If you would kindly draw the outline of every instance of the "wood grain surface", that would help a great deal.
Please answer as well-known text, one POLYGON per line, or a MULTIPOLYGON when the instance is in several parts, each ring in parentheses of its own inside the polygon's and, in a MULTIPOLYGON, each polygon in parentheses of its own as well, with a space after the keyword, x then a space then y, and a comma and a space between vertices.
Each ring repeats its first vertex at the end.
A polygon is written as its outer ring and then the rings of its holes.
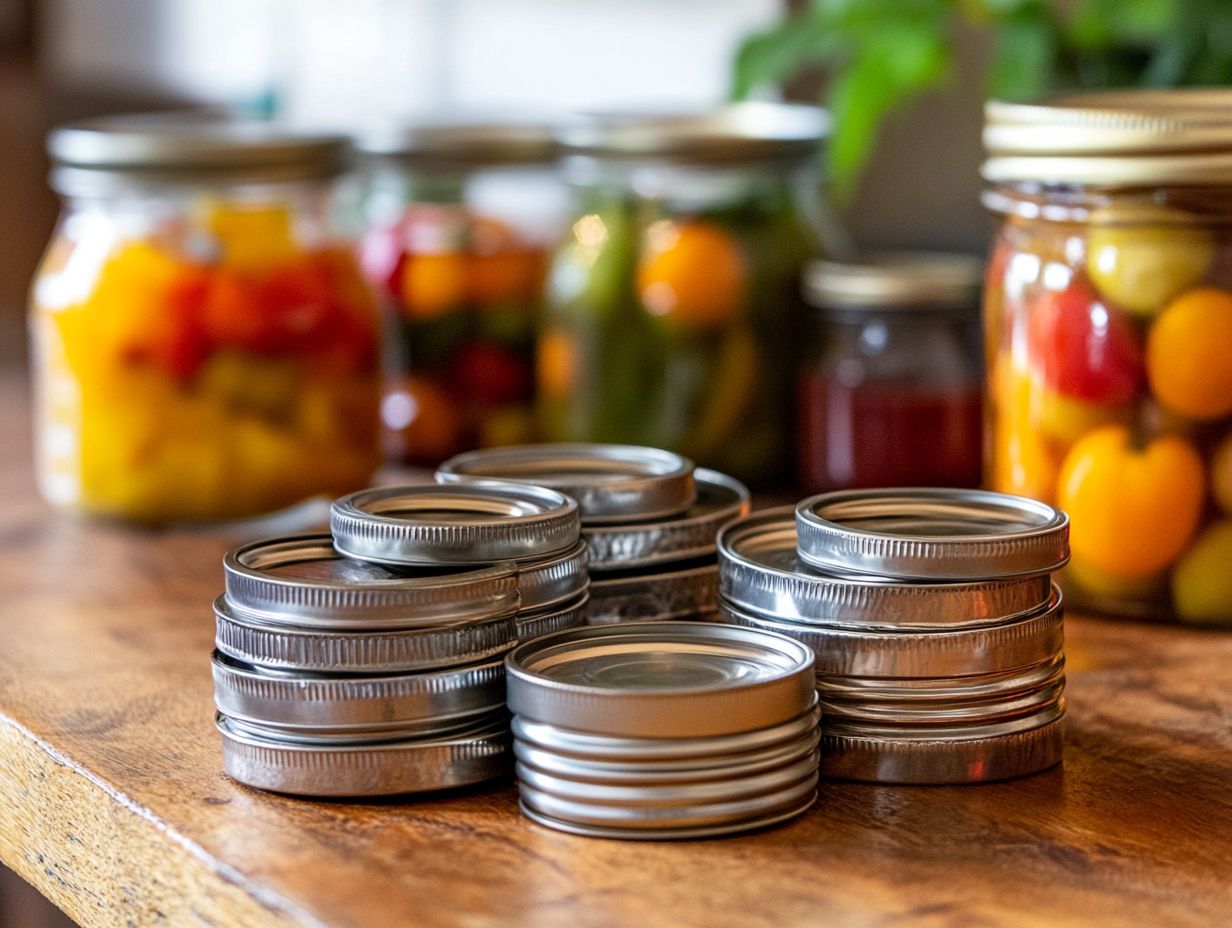
POLYGON ((36 499, 29 473, 24 393, 11 377, 0 388, 0 858, 83 925, 357 926, 620 925, 1037 926, 1080 925, 1137 926, 1224 925, 1232 914, 1232 634, 1078 618, 1067 621, 1071 717, 1064 767, 1018 781, 980 786, 896 788, 825 782, 817 807, 792 824, 758 834, 710 841, 642 844, 569 837, 521 819, 510 784, 409 801, 311 802, 258 793, 224 777, 210 703, 211 598, 222 588, 220 556, 243 532, 141 530, 56 515, 36 499))

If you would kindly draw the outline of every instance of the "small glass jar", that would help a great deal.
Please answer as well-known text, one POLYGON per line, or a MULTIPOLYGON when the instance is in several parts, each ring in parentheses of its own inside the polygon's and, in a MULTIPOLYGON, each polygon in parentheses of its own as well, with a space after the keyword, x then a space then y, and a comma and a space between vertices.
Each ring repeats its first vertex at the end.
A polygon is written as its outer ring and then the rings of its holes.
POLYGON ((756 103, 738 105, 701 117, 599 117, 561 131, 567 175, 575 191, 574 221, 554 259, 549 278, 547 320, 538 350, 539 419, 549 440, 633 443, 676 450, 703 464, 761 485, 781 482, 790 471, 791 367, 798 320, 797 279, 804 261, 818 253, 823 214, 817 158, 826 124, 823 112, 812 107, 756 103))
POLYGON ((886 254, 857 263, 813 262, 804 277, 805 298, 817 309, 817 330, 797 381, 798 482, 806 492, 891 486, 977 487, 981 480, 983 382, 978 335, 980 262, 963 256, 946 254, 886 254))
POLYGON ((1063 508, 1070 514, 1072 559, 1063 581, 1071 603, 1112 613, 1198 622, 1232 623, 1232 355, 1232 92, 1217 90, 1092 93, 1032 106, 991 102, 986 112, 985 204, 1001 219, 987 277, 985 313, 991 423, 987 479, 993 488, 1033 496, 1063 508))
POLYGON ((376 465, 377 335, 374 304, 347 242, 330 219, 336 179, 345 167, 347 143, 339 136, 293 134, 264 125, 165 116, 113 118, 56 129, 49 138, 53 185, 64 199, 64 211, 32 286, 31 314, 37 469, 41 491, 54 505, 143 522, 226 519, 269 512, 317 494, 333 495, 366 484, 376 465))
POLYGON ((386 376, 381 419, 387 461, 432 467, 452 455, 473 448, 534 441, 533 372, 548 250, 561 232, 566 197, 555 167, 556 146, 549 126, 526 123, 421 122, 384 126, 361 135, 358 144, 370 163, 362 257, 365 273, 382 296, 388 336, 386 376))

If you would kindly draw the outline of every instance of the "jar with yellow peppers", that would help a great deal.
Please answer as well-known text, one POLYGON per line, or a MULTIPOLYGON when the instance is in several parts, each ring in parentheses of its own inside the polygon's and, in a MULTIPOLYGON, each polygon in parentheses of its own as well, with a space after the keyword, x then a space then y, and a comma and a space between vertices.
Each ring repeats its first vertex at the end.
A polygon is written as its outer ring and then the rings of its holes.
POLYGON ((387 375, 381 409, 383 443, 388 461, 432 467, 453 455, 472 448, 534 441, 533 378, 536 339, 540 325, 547 251, 560 234, 566 197, 555 166, 556 149, 550 126, 534 122, 497 122, 458 118, 428 118, 373 127, 359 135, 357 145, 367 159, 366 230, 361 251, 365 272, 382 299, 387 335, 387 375))
POLYGON ((1070 514, 1072 560, 1063 580, 1071 602, 1111 613, 1203 623, 1232 623, 1232 276, 1232 92, 1215 89, 1084 94, 1035 105, 990 103, 986 115, 985 202, 1001 219, 986 285, 986 333, 991 411, 988 479, 993 488, 1040 498, 1070 514))
POLYGON ((538 349, 539 420, 551 440, 631 443, 671 449, 756 485, 782 484, 791 474, 794 349, 803 323, 798 279, 804 262, 817 254, 824 220, 817 160, 827 121, 822 110, 809 106, 747 103, 696 116, 594 116, 561 129, 566 177, 574 187, 576 204, 572 226, 554 256, 549 277, 547 319, 538 349))
POLYGON ((335 495, 365 485, 377 464, 377 333, 374 305, 352 251, 331 220, 336 179, 346 165, 348 142, 337 136, 296 134, 257 124, 162 116, 116 117, 59 128, 49 136, 53 185, 64 199, 64 211, 32 286, 31 314, 37 469, 41 491, 53 504, 94 514, 153 523, 230 519, 266 513, 319 494, 335 495))

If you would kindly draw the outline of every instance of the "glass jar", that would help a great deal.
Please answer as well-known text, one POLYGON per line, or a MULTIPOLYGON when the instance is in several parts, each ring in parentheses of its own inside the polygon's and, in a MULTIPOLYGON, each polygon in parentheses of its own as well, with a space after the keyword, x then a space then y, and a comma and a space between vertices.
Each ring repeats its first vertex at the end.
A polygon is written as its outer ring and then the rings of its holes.
POLYGON ((1173 617, 1192 622, 1232 622, 1232 359, 1232 91, 1191 90, 1088 94, 1034 106, 991 103, 986 113, 985 203, 1001 218, 987 279, 986 320, 991 426, 987 479, 995 489, 1029 495, 1061 506, 1070 516, 1072 560, 1063 581, 1072 602, 1102 611, 1152 618, 1173 617))
POLYGON ((549 440, 632 443, 670 449, 759 485, 783 481, 790 469, 791 367, 798 317, 797 279, 804 261, 818 253, 821 211, 818 153, 825 127, 824 113, 816 108, 758 103, 737 105, 703 117, 598 118, 566 128, 561 135, 576 204, 572 226, 554 257, 549 279, 547 320, 538 351, 539 418, 549 440))
POLYGON ((366 484, 376 465, 377 337, 374 302, 358 271, 351 244, 338 235, 329 216, 336 178, 345 165, 347 144, 341 137, 296 135, 269 127, 176 117, 119 117, 55 129, 49 138, 53 185, 64 199, 63 212, 32 286, 30 314, 38 480, 45 498, 63 507, 143 522, 226 519, 269 512, 317 494, 334 495, 366 484))
POLYGON ((433 467, 452 455, 472 448, 534 441, 533 374, 548 249, 561 232, 566 197, 555 166, 556 147, 549 127, 527 123, 423 122, 388 126, 361 136, 359 146, 370 160, 362 259, 365 272, 383 298, 388 337, 387 374, 382 407, 383 442, 389 462, 433 467))
POLYGON ((797 381, 798 483, 809 493, 838 489, 901 486, 977 487, 981 481, 983 380, 978 333, 980 262, 964 256, 941 254, 878 255, 858 263, 812 262, 804 278, 805 297, 817 310, 817 330, 797 381))

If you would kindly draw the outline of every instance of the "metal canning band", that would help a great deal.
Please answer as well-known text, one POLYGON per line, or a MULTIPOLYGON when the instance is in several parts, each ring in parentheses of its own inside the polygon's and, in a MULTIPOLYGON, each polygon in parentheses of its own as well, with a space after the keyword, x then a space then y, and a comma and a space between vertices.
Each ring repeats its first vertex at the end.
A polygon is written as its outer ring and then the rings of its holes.
POLYGON ((310 745, 285 742, 236 731, 221 714, 215 721, 222 738, 224 772, 237 781, 256 788, 283 793, 315 797, 357 797, 392 795, 433 791, 505 777, 511 770, 510 736, 504 723, 488 725, 446 738, 409 739, 398 742, 310 745))
POLYGON ((810 710, 782 724, 731 735, 677 738, 622 738, 575 731, 516 717, 511 721, 515 738, 528 745, 548 751, 555 755, 600 763, 615 762, 619 763, 678 764, 686 766, 700 762, 711 763, 722 757, 746 757, 751 753, 778 748, 817 731, 820 715, 817 697, 814 693, 810 710))
POLYGON ((742 609, 761 616, 800 623, 888 629, 960 628, 1001 623, 1046 607, 1051 595, 1051 582, 1047 573, 991 580, 919 583, 818 573, 800 562, 797 553, 797 534, 793 508, 782 508, 759 512, 726 526, 718 538, 719 588, 721 597, 742 609))
POLYGON ((559 797, 520 780, 518 786, 521 802, 530 809, 554 819, 581 825, 655 832, 663 830, 710 828, 725 824, 752 820, 789 808, 795 808, 815 792, 818 778, 817 766, 813 765, 812 770, 794 783, 763 794, 707 803, 696 803, 679 806, 659 806, 651 809, 618 805, 608 805, 559 797))
POLYGON ((225 715, 260 725, 309 730, 375 730, 405 728, 417 723, 442 722, 503 706, 505 689, 503 658, 445 670, 393 675, 347 677, 331 674, 271 672, 214 653, 212 660, 216 708, 225 715))
POLYGON ((562 554, 518 563, 518 587, 521 599, 520 609, 524 612, 541 611, 576 598, 587 590, 589 583, 587 543, 583 540, 562 554))
POLYGON ((307 671, 374 673, 400 673, 463 665, 502 655, 517 642, 516 613, 445 625, 383 630, 334 631, 263 624, 261 618, 231 607, 225 594, 215 599, 216 648, 231 658, 265 667, 307 671))
POLYGON ((514 715, 571 729, 621 737, 688 738, 727 735, 777 725, 802 715, 815 699, 813 662, 810 650, 788 637, 706 623, 653 622, 573 629, 519 645, 506 658, 508 704, 514 715))
POLYGON ((609 625, 632 621, 660 621, 699 618, 712 615, 717 608, 719 577, 717 564, 651 573, 639 576, 612 578, 592 576, 590 587, 590 601, 587 611, 587 622, 592 625, 609 625))
POLYGON ((816 773, 819 762, 817 750, 810 750, 802 757, 775 769, 743 775, 732 774, 721 779, 661 784, 617 784, 585 781, 575 776, 559 776, 539 770, 523 762, 515 762, 515 773, 520 783, 557 798, 600 806, 651 811, 663 808, 685 808, 724 802, 733 802, 787 788, 816 773))
POLYGON ((905 738, 893 736, 824 731, 821 746, 821 774, 826 777, 895 784, 956 784, 994 781, 1032 774, 1055 765, 1062 760, 1064 736, 1065 711, 1063 703, 1041 724, 993 735, 959 738, 905 738))
POLYGON ((699 783, 745 776, 781 768, 813 754, 819 745, 820 731, 814 730, 790 742, 757 752, 711 758, 697 757, 683 761, 649 762, 636 760, 624 762, 583 760, 536 747, 515 736, 514 751, 517 762, 547 774, 589 783, 621 785, 661 785, 699 783))
POLYGON ((588 594, 584 593, 572 603, 568 603, 562 608, 558 607, 529 614, 519 613, 517 624, 518 643, 529 641, 556 632, 585 626, 588 594))
POLYGON ((980 580, 1054 572, 1068 562, 1068 517, 1062 512, 1036 500, 989 491, 936 488, 903 488, 899 489, 838 491, 807 498, 796 506, 799 558, 820 570, 903 579, 940 580, 980 580))
POLYGON ((938 728, 952 728, 1002 723, 1033 715, 1049 706, 1055 705, 1063 698, 1065 682, 1062 678, 1023 693, 966 700, 945 699, 927 700, 875 701, 835 700, 822 696, 822 710, 828 726, 851 723, 938 728))
POLYGON ((451 570, 396 569, 354 561, 338 553, 329 534, 282 536, 236 547, 223 558, 227 601, 263 623, 308 627, 367 629, 392 629, 447 624, 502 615, 518 608, 518 578, 513 565, 451 570))
POLYGON ((692 461, 672 452, 638 446, 610 444, 539 444, 486 449, 460 454, 443 463, 435 475, 438 481, 451 484, 485 478, 527 483, 559 490, 578 501, 584 524, 638 522, 675 516, 688 510, 696 499, 692 461))
POLYGON ((816 655, 817 677, 929 678, 988 674, 1025 668, 1052 659, 1063 652, 1063 614, 1061 592, 1054 586, 1052 601, 1046 610, 999 625, 943 631, 886 631, 806 625, 762 618, 723 602, 719 609, 722 622, 788 635, 810 647, 816 655))
POLYGON ((499 723, 507 725, 509 717, 503 704, 464 716, 436 721, 422 721, 395 728, 363 729, 298 728, 267 724, 230 715, 226 716, 231 729, 237 734, 284 743, 325 746, 412 740, 438 740, 466 734, 478 727, 499 723))
POLYGON ((590 566, 592 570, 624 569, 692 559, 713 554, 718 533, 722 526, 748 513, 750 504, 749 492, 743 484, 718 472, 699 468, 694 473, 698 497, 693 506, 679 517, 649 523, 626 525, 587 525, 582 531, 590 547, 590 566))
POLYGON ((417 565, 474 564, 548 557, 575 547, 581 534, 577 502, 549 488, 495 481, 477 481, 466 484, 371 488, 340 498, 331 505, 330 523, 336 549, 351 558, 390 565, 417 565))

